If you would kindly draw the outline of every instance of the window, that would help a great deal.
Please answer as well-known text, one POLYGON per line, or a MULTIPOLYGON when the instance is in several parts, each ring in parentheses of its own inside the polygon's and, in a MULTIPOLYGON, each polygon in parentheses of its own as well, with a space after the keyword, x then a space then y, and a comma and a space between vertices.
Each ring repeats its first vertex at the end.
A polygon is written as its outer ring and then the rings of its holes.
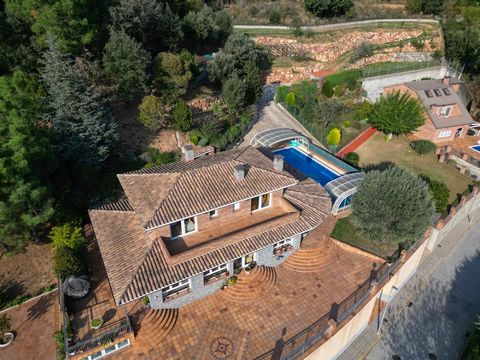
POLYGON ((440 89, 434 89, 434 92, 437 97, 438 97, 442 96, 442 92, 441 94, 440 89))
POLYGON ((96 360, 102 358, 107 355, 108 355, 125 347, 129 345, 130 345, 130 339, 126 339, 116 344, 112 345, 111 345, 93 354, 86 357, 82 358, 82 360, 96 360))
POLYGON ((285 246, 286 245, 288 245, 292 243, 292 239, 290 237, 289 239, 283 240, 278 242, 274 244, 274 250, 285 246))
POLYGON ((430 98, 434 96, 433 95, 430 90, 426 90, 425 93, 427 96, 428 97, 430 98))
POLYGON ((214 217, 218 216, 218 210, 216 209, 214 210, 212 210, 209 212, 210 218, 214 218, 214 217))
POLYGON ((278 242, 274 244, 273 255, 276 256, 282 255, 284 253, 292 250, 293 248, 291 244, 293 239, 291 238, 284 240, 278 242))
POLYGON ((271 198, 270 193, 268 193, 251 199, 251 210, 254 211, 262 209, 267 207, 270 206, 271 198))
POLYGON ((450 137, 451 135, 451 130, 443 130, 445 131, 440 131, 439 135, 438 133, 438 138, 443 138, 450 137))
POLYGON ((444 94, 448 96, 448 95, 452 95, 451 94, 448 88, 444 88, 442 89, 444 94))
POLYGON ((218 266, 208 270, 204 272, 204 281, 207 281, 218 276, 223 274, 227 272, 227 264, 223 264, 223 265, 218 266))
POLYGON ((171 295, 179 292, 185 289, 190 288, 190 283, 189 279, 186 279, 170 285, 162 289, 162 293, 163 299, 171 295))
POLYGON ((195 216, 190 218, 184 219, 175 223, 170 224, 171 233, 171 237, 174 238, 190 233, 196 231, 196 220, 195 216))
POLYGON ((451 112, 451 108, 453 107, 449 106, 443 106, 440 110, 440 116, 444 117, 448 117, 449 116, 451 112))
POLYGON ((237 202, 233 204, 233 210, 235 211, 239 209, 240 209, 240 202, 237 202))

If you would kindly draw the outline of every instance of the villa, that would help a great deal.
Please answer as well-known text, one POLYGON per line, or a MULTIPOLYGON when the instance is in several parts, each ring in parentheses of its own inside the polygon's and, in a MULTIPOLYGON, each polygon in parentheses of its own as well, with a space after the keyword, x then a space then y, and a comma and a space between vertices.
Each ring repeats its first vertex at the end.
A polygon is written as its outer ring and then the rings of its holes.
POLYGON ((464 138, 471 127, 476 127, 477 125, 472 118, 469 113, 472 103, 472 98, 465 84, 460 80, 446 76, 441 80, 430 80, 412 81, 386 87, 382 90, 384 95, 396 91, 403 93, 407 93, 416 98, 423 104, 425 111, 425 122, 414 134, 416 137, 429 140, 435 143, 441 143, 451 141, 457 138, 464 138))

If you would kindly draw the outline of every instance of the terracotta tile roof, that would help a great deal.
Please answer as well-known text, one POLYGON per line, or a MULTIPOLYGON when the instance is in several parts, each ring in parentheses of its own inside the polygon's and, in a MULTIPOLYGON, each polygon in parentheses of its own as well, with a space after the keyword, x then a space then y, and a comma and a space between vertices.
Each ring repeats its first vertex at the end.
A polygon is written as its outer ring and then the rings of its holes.
POLYGON ((179 162, 119 175, 118 177, 127 196, 145 228, 150 229, 201 213, 264 193, 288 187, 296 184, 297 180, 287 173, 274 172, 271 160, 254 147, 248 147, 203 157, 190 162, 179 162), (237 180, 234 176, 234 165, 248 164, 245 179, 237 180))
MULTIPOLYGON (((301 212, 299 217, 285 217, 285 222, 279 222, 277 227, 265 229, 262 233, 253 232, 233 242, 174 264, 167 257, 162 240, 155 231, 144 231, 143 222, 144 216, 138 216, 135 203, 147 202, 153 208, 156 202, 163 194, 157 192, 153 200, 144 200, 141 195, 132 190, 136 200, 131 201, 132 207, 127 201, 108 205, 90 211, 90 215, 115 300, 119 304, 123 304, 160 289, 168 285, 200 273, 208 269, 253 252, 282 240, 307 231, 321 224, 326 220, 331 208, 331 201, 327 192, 322 186, 310 178, 288 188, 283 196, 301 212)), ((247 158, 257 154, 252 158, 248 158, 249 170, 246 179, 251 176, 262 184, 268 178, 278 177, 281 184, 297 180, 293 176, 264 169, 272 166, 272 162, 257 150, 249 152, 233 150, 242 163, 247 163, 247 158)), ((213 164, 217 179, 234 178, 231 161, 228 155, 221 154, 221 158, 227 163, 223 165, 214 159, 202 162, 213 164), (222 171, 228 172, 233 175, 221 174, 222 171)), ((214 188, 223 194, 230 185, 227 180, 227 186, 218 181, 214 188)), ((168 166, 176 171, 180 168, 186 171, 184 163, 168 166)), ((137 172, 135 176, 140 176, 142 180, 152 174, 137 172)), ((203 166, 195 165, 196 159, 190 166, 199 171, 203 166)), ((263 189, 261 185, 252 185, 256 189, 263 189)), ((145 188, 147 195, 152 189, 145 188)), ((247 190, 241 189, 243 197, 247 190)))

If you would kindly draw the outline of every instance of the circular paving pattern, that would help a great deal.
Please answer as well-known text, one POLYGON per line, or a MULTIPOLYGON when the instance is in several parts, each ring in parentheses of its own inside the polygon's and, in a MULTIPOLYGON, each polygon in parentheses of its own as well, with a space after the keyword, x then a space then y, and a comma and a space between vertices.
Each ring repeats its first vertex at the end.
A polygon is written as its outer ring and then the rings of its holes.
POLYGON ((234 349, 234 345, 232 340, 226 337, 218 337, 213 340, 210 344, 210 352, 212 360, 225 360, 229 359, 233 355, 234 349))

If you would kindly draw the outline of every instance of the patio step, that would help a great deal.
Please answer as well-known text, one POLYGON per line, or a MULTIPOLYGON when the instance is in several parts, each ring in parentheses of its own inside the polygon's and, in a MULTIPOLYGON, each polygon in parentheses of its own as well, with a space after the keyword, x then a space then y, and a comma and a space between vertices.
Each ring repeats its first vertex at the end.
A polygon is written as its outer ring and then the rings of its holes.
POLYGON ((326 241, 324 246, 320 247, 303 249, 302 248, 298 250, 285 260, 283 264, 284 267, 290 270, 298 272, 318 272, 326 269, 336 262, 339 254, 341 250, 337 244, 330 240, 326 241))
POLYGON ((141 344, 142 347, 147 348, 154 347, 164 340, 173 329, 178 318, 178 309, 166 309, 156 310, 150 309, 142 320, 141 322, 136 341, 141 344))
POLYGON ((226 287, 224 290, 220 291, 220 295, 226 300, 237 303, 247 303, 252 302, 269 292, 274 287, 276 280, 276 273, 273 267, 257 266, 248 275, 243 272, 239 274, 235 285, 226 287))

